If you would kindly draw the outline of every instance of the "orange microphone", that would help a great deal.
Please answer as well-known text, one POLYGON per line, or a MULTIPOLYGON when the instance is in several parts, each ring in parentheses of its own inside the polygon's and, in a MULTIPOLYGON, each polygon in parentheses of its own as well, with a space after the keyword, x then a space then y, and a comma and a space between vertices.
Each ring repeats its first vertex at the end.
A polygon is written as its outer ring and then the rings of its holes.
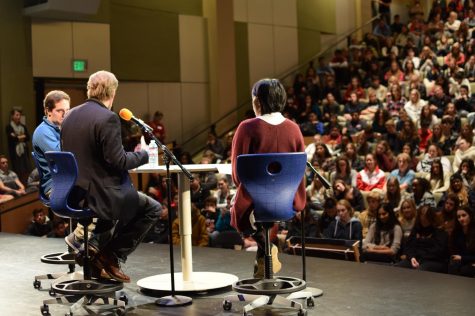
POLYGON ((134 123, 138 125, 143 129, 150 131, 154 130, 153 129, 143 121, 140 119, 135 117, 131 111, 126 108, 122 108, 119 112, 119 115, 123 120, 128 121, 132 120, 134 123))

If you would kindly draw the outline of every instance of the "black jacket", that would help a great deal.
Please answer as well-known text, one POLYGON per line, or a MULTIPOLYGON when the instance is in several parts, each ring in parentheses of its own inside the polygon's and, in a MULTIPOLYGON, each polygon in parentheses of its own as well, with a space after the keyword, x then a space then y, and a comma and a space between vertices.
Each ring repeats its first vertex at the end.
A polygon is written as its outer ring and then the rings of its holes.
POLYGON ((134 216, 138 205, 138 195, 130 180, 128 170, 139 166, 148 162, 148 153, 143 150, 139 152, 125 152, 121 140, 121 127, 119 117, 113 112, 108 109, 100 101, 93 99, 89 99, 85 103, 70 110, 64 120, 61 129, 61 140, 62 150, 74 153, 78 164, 79 172, 78 179, 76 183, 85 193, 85 199, 88 207, 98 214, 100 218, 108 220, 122 220, 127 221, 134 216))

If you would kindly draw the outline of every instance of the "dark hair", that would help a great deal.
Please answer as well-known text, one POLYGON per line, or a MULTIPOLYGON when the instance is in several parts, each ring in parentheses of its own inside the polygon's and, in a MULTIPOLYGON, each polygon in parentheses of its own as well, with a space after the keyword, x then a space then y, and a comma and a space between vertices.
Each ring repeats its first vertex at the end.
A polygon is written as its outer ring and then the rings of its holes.
MULTIPOLYGON (((470 252, 474 252, 475 250, 475 217, 473 211, 468 207, 464 207, 456 211, 461 210, 462 210, 466 212, 469 216, 470 217, 470 221, 468 229, 467 234, 464 238, 467 246, 467 250, 470 252)), ((464 235, 464 231, 462 226, 457 219, 456 221, 455 219, 454 229, 452 234, 453 236, 454 237, 450 239, 453 241, 457 239, 457 236, 464 235)))
POLYGON ((400 188, 399 190, 400 185, 399 180, 394 176, 390 176, 387 181, 386 186, 391 182, 389 181, 393 182, 397 189, 396 192, 393 193, 386 189, 386 193, 384 199, 385 203, 391 203, 394 205, 398 205, 402 198, 400 188))
POLYGON ((466 164, 469 170, 468 170, 467 174, 463 175, 463 177, 468 181, 466 182, 470 183, 475 175, 475 165, 474 161, 469 158, 465 158, 461 161, 460 165, 459 170, 461 173, 462 165, 465 164, 466 164))
POLYGON ((420 218, 424 215, 430 224, 431 228, 435 228, 437 227, 439 223, 437 214, 437 210, 433 207, 428 205, 422 205, 422 206, 418 208, 415 223, 412 231, 411 234, 420 232, 424 230, 421 223, 421 219, 420 218))
MULTIPOLYGON (((444 175, 443 166, 440 158, 434 158, 431 165, 430 175, 430 179, 433 180, 433 179, 440 180, 444 181, 444 175), (434 164, 440 165, 439 166, 439 170, 440 170, 438 175, 434 175, 433 168, 434 170, 434 164)), ((435 187, 434 189, 436 189, 435 187)))
POLYGON ((52 225, 53 229, 57 229, 61 226, 59 225, 65 225, 65 221, 63 219, 59 218, 55 218, 54 220, 53 218, 53 222, 52 225))
POLYGON ((21 114, 22 114, 22 110, 17 108, 13 108, 10 112, 10 117, 12 117, 15 113, 16 112, 20 113, 21 114))
POLYGON ((334 208, 335 206, 336 208, 337 201, 336 199, 332 197, 328 197, 323 204, 323 208, 325 213, 325 210, 334 208))
POLYGON ((376 218, 374 238, 376 246, 377 245, 379 245, 381 236, 381 230, 388 231, 389 235, 390 242, 389 247, 392 245, 394 238, 394 228, 396 225, 400 225, 399 222, 391 205, 385 203, 378 211, 378 213, 380 209, 382 209, 389 214, 389 217, 388 222, 384 223, 380 220, 379 215, 379 214, 377 214, 376 218))
POLYGON ((252 96, 257 98, 261 106, 261 114, 267 114, 275 112, 280 112, 284 109, 286 101, 286 92, 284 87, 278 79, 261 79, 255 83, 252 89, 252 96))
POLYGON ((216 207, 217 203, 217 198, 214 196, 209 196, 205 199, 204 204, 209 203, 214 204, 216 207))
POLYGON ((452 220, 455 216, 455 214, 460 205, 460 200, 456 193, 448 193, 447 197, 444 202, 441 212, 441 214, 444 220, 452 220), (449 200, 453 201, 454 205, 453 210, 449 212, 446 211, 445 203, 449 200))
POLYGON ((58 90, 53 90, 48 93, 45 97, 44 101, 43 102, 44 110, 50 112, 55 108, 56 103, 61 102, 59 101, 65 100, 70 101, 70 99, 69 95, 62 91, 58 90))
POLYGON ((40 213, 44 213, 44 210, 40 208, 36 209, 35 208, 32 212, 33 217, 35 217, 40 213))
POLYGON ((341 170, 339 164, 337 163, 341 161, 345 162, 346 168, 346 174, 343 176, 347 177, 351 175, 351 168, 350 164, 348 160, 345 156, 341 156, 336 159, 336 173, 341 176, 341 170))

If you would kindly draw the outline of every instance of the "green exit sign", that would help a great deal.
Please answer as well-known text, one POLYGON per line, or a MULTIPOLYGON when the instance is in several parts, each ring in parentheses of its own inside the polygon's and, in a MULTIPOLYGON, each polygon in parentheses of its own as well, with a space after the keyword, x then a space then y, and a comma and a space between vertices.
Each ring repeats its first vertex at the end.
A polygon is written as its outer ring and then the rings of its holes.
POLYGON ((76 72, 85 72, 87 69, 87 60, 81 59, 74 59, 72 62, 73 71, 76 72))

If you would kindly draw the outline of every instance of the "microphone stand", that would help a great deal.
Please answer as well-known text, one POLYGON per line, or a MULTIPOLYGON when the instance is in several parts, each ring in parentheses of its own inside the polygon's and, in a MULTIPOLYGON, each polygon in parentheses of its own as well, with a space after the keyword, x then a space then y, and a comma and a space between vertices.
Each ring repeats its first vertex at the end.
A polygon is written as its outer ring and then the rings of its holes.
POLYGON ((192 303, 192 298, 187 296, 176 295, 175 290, 174 263, 174 255, 172 239, 172 213, 170 205, 172 198, 171 189, 170 162, 173 161, 183 172, 190 181, 194 178, 192 175, 177 159, 174 155, 153 133, 151 128, 147 125, 137 124, 149 137, 153 139, 162 150, 164 154, 164 160, 166 167, 166 175, 167 195, 169 206, 168 216, 169 234, 169 247, 170 265, 171 287, 170 295, 157 299, 155 303, 160 306, 169 307, 175 307, 187 305, 192 303))
MULTIPOLYGON (((301 233, 302 255, 302 269, 303 273, 302 278, 306 283, 306 252, 305 245, 306 247, 305 234, 305 227, 304 222, 307 212, 307 208, 303 208, 301 216, 301 233)), ((315 169, 311 163, 307 161, 307 165, 312 171, 325 188, 326 189, 331 189, 331 184, 315 169)), ((306 290, 312 293, 312 297, 322 296, 323 290, 311 287, 307 287, 306 290)))

